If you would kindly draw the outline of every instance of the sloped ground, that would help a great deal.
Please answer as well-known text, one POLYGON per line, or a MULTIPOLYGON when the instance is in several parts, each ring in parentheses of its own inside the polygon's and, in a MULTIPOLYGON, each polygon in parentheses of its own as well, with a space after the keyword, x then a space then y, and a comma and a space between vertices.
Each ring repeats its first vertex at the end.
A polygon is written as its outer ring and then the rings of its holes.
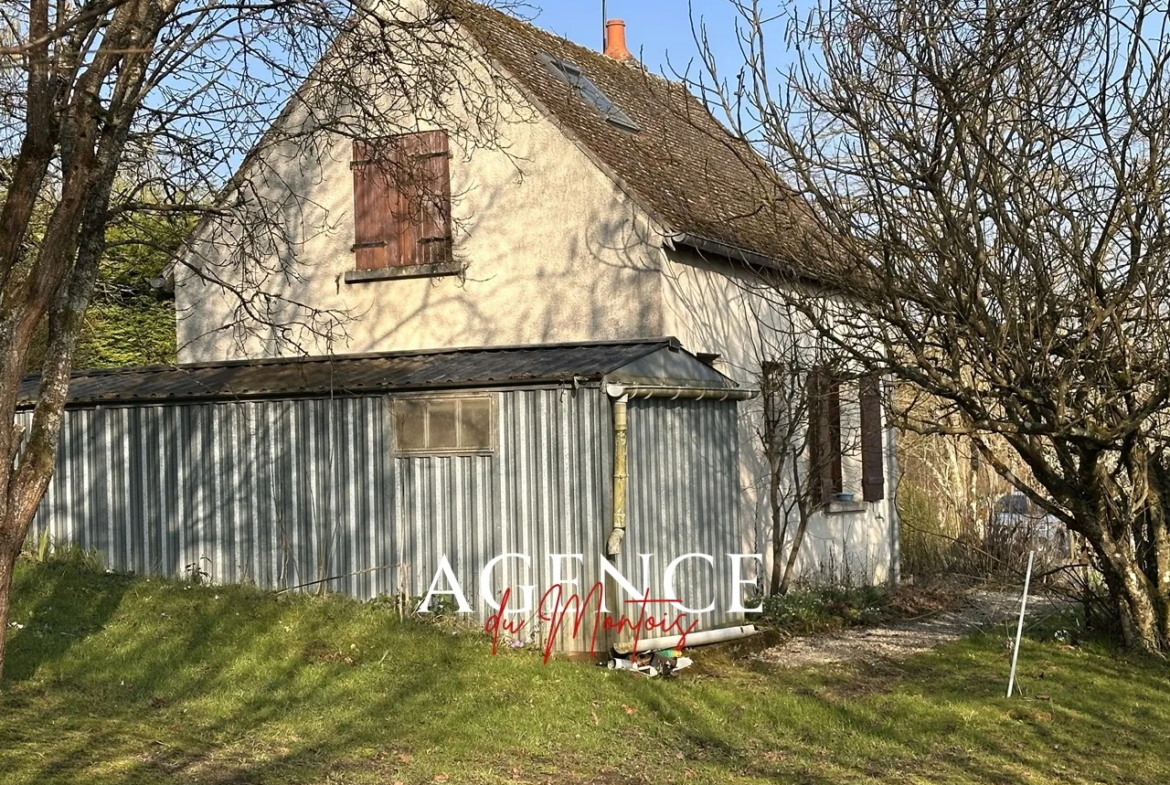
POLYGON ((1083 636, 1073 648, 1052 639, 1054 620, 1034 622, 1020 653, 1020 698, 1003 697, 1009 664, 999 627, 904 660, 781 669, 742 655, 732 646, 696 651, 696 666, 670 679, 636 679, 629 674, 561 660, 542 665, 540 653, 527 648, 492 654, 484 633, 398 619, 392 603, 358 603, 336 597, 277 597, 243 587, 209 587, 118 575, 67 563, 25 564, 18 569, 7 679, 0 697, 0 784, 5 785, 421 785, 879 785, 1164 785, 1170 781, 1170 682, 1165 662, 1119 654, 1107 641, 1083 636))
MULTIPOLYGON (((1002 638, 1005 649, 1014 637, 1021 595, 1002 591, 971 590, 963 607, 929 614, 921 618, 828 634, 793 638, 757 653, 758 660, 781 667, 792 668, 856 661, 873 664, 885 660, 901 660, 981 631, 1002 638)), ((1032 596, 1028 601, 1026 622, 1046 617, 1065 609, 1064 603, 1052 597, 1032 596)))

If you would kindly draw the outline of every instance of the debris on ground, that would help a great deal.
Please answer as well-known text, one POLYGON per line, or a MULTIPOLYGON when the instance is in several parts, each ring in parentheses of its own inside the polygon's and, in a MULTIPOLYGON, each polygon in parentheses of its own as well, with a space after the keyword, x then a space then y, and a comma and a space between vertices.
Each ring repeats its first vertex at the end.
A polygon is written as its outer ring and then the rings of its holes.
POLYGON ((625 670, 637 675, 651 678, 660 676, 669 677, 675 672, 693 665, 693 660, 682 655, 681 650, 676 649, 651 652, 643 652, 625 656, 618 655, 613 657, 606 665, 610 670, 625 670))
POLYGON ((615 645, 611 653, 612 657, 607 665, 610 670, 625 670, 645 677, 668 676, 676 671, 693 665, 692 659, 682 656, 681 645, 699 646, 736 641, 755 635, 758 631, 753 624, 670 636, 645 639, 615 645))
POLYGON ((614 649, 617 656, 627 657, 634 648, 638 653, 674 649, 684 644, 690 647, 733 641, 756 634, 757 628, 751 624, 734 627, 727 627, 704 631, 639 640, 635 643, 631 642, 617 644, 614 649))

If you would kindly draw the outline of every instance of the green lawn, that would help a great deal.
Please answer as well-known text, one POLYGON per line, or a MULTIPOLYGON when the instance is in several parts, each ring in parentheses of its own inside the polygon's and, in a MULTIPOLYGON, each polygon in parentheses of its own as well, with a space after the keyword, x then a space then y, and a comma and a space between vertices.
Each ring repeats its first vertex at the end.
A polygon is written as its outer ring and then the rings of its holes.
POLYGON ((1029 699, 1003 698, 1008 663, 1001 630, 898 665, 777 672, 730 652, 696 651, 697 666, 669 681, 636 679, 624 673, 561 661, 543 667, 537 652, 508 650, 493 658, 484 637, 428 624, 398 622, 391 606, 324 598, 279 598, 242 588, 214 588, 104 574, 74 564, 25 562, 18 575, 14 619, 25 627, 11 632, 7 690, 0 698, 0 783, 123 783, 182 782, 233 783, 763 783, 1170 783, 1170 668, 1157 662, 1121 657, 1100 642, 1069 650, 1052 641, 1028 640, 1021 652, 1021 680, 1029 699))

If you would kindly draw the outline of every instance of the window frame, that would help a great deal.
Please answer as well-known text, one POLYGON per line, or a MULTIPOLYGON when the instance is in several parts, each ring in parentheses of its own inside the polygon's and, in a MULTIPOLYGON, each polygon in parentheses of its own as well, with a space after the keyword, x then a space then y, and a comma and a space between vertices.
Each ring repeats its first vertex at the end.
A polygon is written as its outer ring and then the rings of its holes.
POLYGON ((499 441, 498 424, 498 394, 485 392, 451 393, 428 393, 395 395, 389 398, 388 405, 392 435, 391 450, 394 457, 411 458, 457 456, 489 456, 497 454, 499 441), (444 404, 453 402, 456 406, 455 424, 457 447, 431 447, 430 422, 430 405, 435 403, 444 404), (469 446, 461 444, 464 424, 463 407, 468 402, 485 402, 489 405, 488 421, 489 430, 487 445, 469 446), (421 403, 427 406, 427 416, 424 439, 426 443, 423 447, 404 447, 401 443, 400 417, 404 406, 421 403))

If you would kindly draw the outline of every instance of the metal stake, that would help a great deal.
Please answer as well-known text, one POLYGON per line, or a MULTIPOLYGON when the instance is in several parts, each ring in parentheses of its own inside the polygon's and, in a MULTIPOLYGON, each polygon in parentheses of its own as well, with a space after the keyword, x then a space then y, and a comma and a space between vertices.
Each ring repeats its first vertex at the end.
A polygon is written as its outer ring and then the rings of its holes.
POLYGON ((1012 656, 1011 669, 1007 691, 1007 698, 1011 697, 1013 692, 1019 651, 1023 627, 1033 565, 1034 551, 1030 551, 1027 568, 1024 591, 1021 603, 1020 613, 1012 656))
POLYGON ((602 24, 602 52, 606 51, 608 47, 607 32, 607 13, 606 0, 602 0, 601 6, 602 24))

